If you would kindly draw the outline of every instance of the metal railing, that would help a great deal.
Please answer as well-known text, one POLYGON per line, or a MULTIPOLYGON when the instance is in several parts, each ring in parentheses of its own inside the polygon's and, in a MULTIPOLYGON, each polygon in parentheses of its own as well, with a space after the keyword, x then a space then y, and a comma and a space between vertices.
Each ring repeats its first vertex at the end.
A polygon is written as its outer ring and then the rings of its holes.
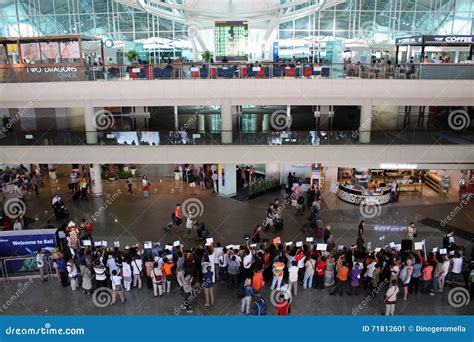
MULTIPOLYGON (((32 278, 36 278, 40 277, 37 267, 31 267, 30 269, 22 270, 18 272, 9 272, 9 263, 16 263, 20 262, 35 265, 36 260, 36 256, 26 255, 28 256, 19 256, 0 258, 0 267, 2 276, 0 280, 7 281, 13 279, 32 278)), ((49 278, 53 275, 52 266, 52 259, 48 257, 45 257, 45 272, 44 276, 49 278)))
POLYGON ((268 146, 279 145, 309 145, 307 146, 370 144, 382 145, 391 144, 408 145, 419 144, 426 145, 441 144, 446 145, 459 144, 474 144, 474 131, 470 130, 455 131, 451 130, 415 130, 393 131, 370 131, 370 143, 359 143, 359 135, 368 133, 360 133, 356 130, 352 131, 275 131, 241 132, 224 131, 216 132, 201 132, 189 130, 182 131, 107 131, 85 132, 56 131, 40 132, 9 132, 0 139, 0 146, 73 146, 94 144, 99 145, 157 146, 184 145, 264 145, 268 146))
POLYGON ((150 64, 136 65, 129 65, 85 66, 70 68, 62 68, 59 63, 57 68, 47 68, 35 67, 34 63, 24 68, 0 69, 0 83, 71 81, 87 81, 148 80, 206 79, 350 79, 394 79, 401 80, 424 79, 457 80, 474 80, 474 64, 403 64, 397 65, 383 64, 337 63, 329 64, 307 63, 271 63, 267 62, 255 63, 235 62, 237 63, 216 63, 212 64, 194 63, 177 63, 154 65, 150 64), (52 71, 48 69, 59 69, 52 71))

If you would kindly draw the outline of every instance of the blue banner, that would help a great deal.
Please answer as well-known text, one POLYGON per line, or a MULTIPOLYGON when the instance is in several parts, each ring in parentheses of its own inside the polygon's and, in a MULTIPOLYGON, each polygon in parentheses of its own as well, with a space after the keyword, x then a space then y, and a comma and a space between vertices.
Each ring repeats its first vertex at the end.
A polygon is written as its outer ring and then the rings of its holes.
POLYGON ((31 255, 44 248, 51 247, 56 247, 57 242, 56 239, 56 229, 35 229, 37 230, 32 230, 10 231, 0 232, 0 257, 20 256, 31 255))
POLYGON ((172 341, 241 342, 245 340, 264 342, 294 341, 298 339, 316 341, 375 341, 415 341, 444 342, 448 341, 465 342, 473 342, 473 316, 398 316, 394 317, 374 316, 288 316, 284 317, 272 316, 216 316, 118 316, 22 316, 18 317, 6 316, 0 319, 0 338, 1 342, 16 341, 115 341, 143 341, 147 339, 154 341, 172 341))
POLYGON ((278 41, 274 41, 273 44, 273 62, 277 62, 279 57, 279 43, 278 41))

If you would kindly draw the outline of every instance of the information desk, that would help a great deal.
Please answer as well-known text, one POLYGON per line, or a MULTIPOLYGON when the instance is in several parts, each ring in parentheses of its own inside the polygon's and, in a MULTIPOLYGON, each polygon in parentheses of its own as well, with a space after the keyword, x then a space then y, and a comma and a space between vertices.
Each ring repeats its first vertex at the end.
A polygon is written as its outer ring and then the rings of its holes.
POLYGON ((341 184, 338 191, 338 197, 346 202, 359 205, 361 202, 366 203, 376 203, 381 205, 391 202, 391 188, 382 188, 380 192, 375 193, 364 190, 358 190, 354 189, 350 186, 345 186, 341 184))

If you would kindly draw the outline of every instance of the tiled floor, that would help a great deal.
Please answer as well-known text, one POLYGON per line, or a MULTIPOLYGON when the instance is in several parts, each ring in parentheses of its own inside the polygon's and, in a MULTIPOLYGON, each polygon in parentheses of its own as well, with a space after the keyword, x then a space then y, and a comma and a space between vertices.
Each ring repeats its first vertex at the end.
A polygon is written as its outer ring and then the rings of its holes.
MULTIPOLYGON (((188 245, 195 244, 194 239, 187 238, 182 230, 165 233, 163 227, 168 221, 176 203, 181 203, 190 198, 197 198, 202 204, 202 215, 199 219, 205 222, 215 240, 227 244, 237 244, 243 242, 243 235, 250 232, 256 224, 262 222, 268 204, 279 196, 286 207, 283 212, 284 230, 279 234, 284 242, 303 240, 307 235, 300 230, 308 215, 296 217, 290 203, 286 204, 279 193, 244 202, 219 197, 207 191, 200 192, 197 196, 192 196, 188 188, 182 182, 167 178, 151 178, 152 186, 151 197, 146 200, 138 189, 141 182, 137 180, 134 195, 127 195, 125 181, 104 182, 104 197, 91 199, 87 202, 71 200, 72 195, 67 188, 66 172, 58 172, 59 182, 46 183, 39 196, 27 195, 27 215, 37 220, 29 227, 43 227, 49 219, 56 224, 50 205, 53 194, 59 192, 65 201, 73 220, 89 217, 102 208, 108 206, 97 218, 94 228, 95 240, 121 241, 121 245, 140 243, 148 240, 168 243, 179 239, 188 245)), ((95 307, 90 297, 61 287, 56 280, 43 283, 34 278, 30 287, 14 301, 10 300, 20 286, 17 281, 1 285, 5 288, 0 293, 0 303, 11 302, 1 314, 121 314, 129 315, 142 314, 173 314, 183 300, 175 288, 169 296, 154 298, 148 289, 127 293, 127 304, 104 308, 95 307)), ((371 242, 373 248, 401 241, 403 228, 411 221, 417 222, 419 240, 426 239, 427 251, 441 244, 444 232, 419 223, 423 219, 441 220, 454 211, 459 204, 455 198, 441 198, 427 190, 422 198, 415 194, 402 194, 399 203, 383 205, 378 216, 367 220, 365 239, 371 242)), ((301 290, 294 299, 293 314, 342 315, 351 315, 358 305, 365 303, 358 314, 367 315, 381 314, 383 306, 383 295, 368 301, 363 293, 358 298, 346 296, 340 297, 327 296, 327 291, 301 290)), ((334 194, 326 193, 324 197, 322 220, 331 224, 337 244, 351 245, 355 242, 358 224, 361 218, 359 208, 335 199, 334 194)), ((472 313, 473 304, 460 308, 452 308, 447 301, 447 293, 433 297, 419 294, 411 296, 407 302, 400 301, 397 305, 397 314, 446 314, 451 315, 472 313)), ((204 307, 202 293, 196 300, 194 314, 239 314, 240 303, 236 293, 217 283, 216 288, 216 306, 209 309, 204 307)), ((472 201, 455 215, 449 224, 466 232, 465 237, 472 241, 474 230, 474 205, 472 201)), ((457 242, 471 249, 470 241, 458 237, 457 242)), ((274 238, 275 234, 269 233, 268 238, 274 238)), ((269 304, 269 313, 274 314, 273 310, 269 304)), ((267 290, 265 294, 268 298, 271 291, 267 290)))

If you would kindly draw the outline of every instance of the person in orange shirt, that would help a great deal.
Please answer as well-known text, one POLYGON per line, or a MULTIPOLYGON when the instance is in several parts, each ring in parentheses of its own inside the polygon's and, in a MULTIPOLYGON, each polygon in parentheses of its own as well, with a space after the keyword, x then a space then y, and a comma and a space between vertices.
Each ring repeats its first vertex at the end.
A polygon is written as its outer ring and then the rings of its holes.
POLYGON ((338 292, 341 297, 343 294, 344 287, 347 281, 349 269, 347 266, 347 261, 345 260, 345 256, 341 255, 338 260, 337 263, 337 270, 336 285, 332 291, 331 290, 330 295, 336 295, 338 292))
POLYGON ((258 293, 264 288, 265 284, 261 270, 255 270, 252 279, 252 286, 254 291, 254 295, 258 293))
POLYGON ((170 293, 172 277, 172 272, 174 265, 175 265, 173 261, 166 258, 165 257, 164 262, 164 263, 162 267, 162 270, 164 278, 164 284, 163 288, 165 293, 170 293))

